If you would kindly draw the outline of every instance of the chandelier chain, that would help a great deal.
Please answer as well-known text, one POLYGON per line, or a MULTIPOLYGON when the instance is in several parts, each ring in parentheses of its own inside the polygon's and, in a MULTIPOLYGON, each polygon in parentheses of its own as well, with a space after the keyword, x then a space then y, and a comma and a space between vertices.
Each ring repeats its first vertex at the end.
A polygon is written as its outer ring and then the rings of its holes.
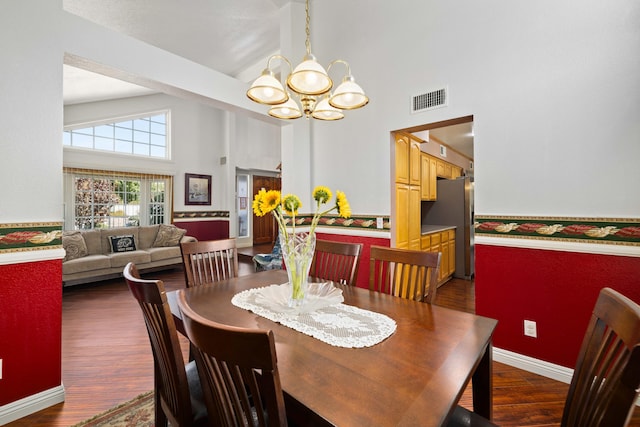
POLYGON ((311 55, 310 36, 310 21, 309 4, 309 0, 306 0, 305 10, 306 16, 306 39, 305 43, 307 55, 311 55))

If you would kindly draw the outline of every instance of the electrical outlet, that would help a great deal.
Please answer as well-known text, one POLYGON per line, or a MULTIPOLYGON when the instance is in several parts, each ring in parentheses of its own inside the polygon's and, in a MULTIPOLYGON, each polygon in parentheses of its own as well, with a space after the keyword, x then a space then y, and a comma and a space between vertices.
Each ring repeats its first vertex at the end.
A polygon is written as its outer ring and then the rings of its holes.
POLYGON ((2 359, 0 359, 0 379, 2 379, 2 359))
POLYGON ((381 217, 377 217, 376 220, 376 226, 378 229, 382 229, 384 226, 383 222, 383 218, 381 217))
POLYGON ((537 338, 537 330, 536 321, 524 320, 524 335, 530 337, 537 338))

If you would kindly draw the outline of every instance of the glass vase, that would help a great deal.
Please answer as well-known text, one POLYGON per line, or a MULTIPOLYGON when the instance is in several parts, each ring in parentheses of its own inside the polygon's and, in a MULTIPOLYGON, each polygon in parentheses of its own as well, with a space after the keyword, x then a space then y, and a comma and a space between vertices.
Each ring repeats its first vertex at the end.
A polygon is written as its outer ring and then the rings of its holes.
POLYGON ((316 240, 315 233, 308 233, 286 234, 280 233, 281 250, 290 285, 291 285, 292 291, 289 301, 289 307, 297 307, 303 304, 307 290, 308 278, 310 268, 314 253, 316 240))

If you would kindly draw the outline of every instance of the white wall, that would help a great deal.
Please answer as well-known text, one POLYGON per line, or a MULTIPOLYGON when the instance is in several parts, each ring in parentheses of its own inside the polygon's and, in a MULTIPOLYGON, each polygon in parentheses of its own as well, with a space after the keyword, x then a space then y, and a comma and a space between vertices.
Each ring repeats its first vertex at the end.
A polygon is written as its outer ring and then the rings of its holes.
POLYGON ((60 143, 62 139, 62 68, 61 63, 62 51, 55 38, 55 22, 49 18, 55 15, 62 2, 42 1, 36 9, 30 2, 3 1, 0 17, 0 49, 2 56, 0 67, 0 223, 60 221, 62 217, 62 147, 60 143))
MULTIPOLYGON (((305 122, 283 127, 283 186, 288 179, 305 190, 319 183, 346 191, 355 213, 390 214, 390 130, 474 114, 476 205, 477 214, 504 214, 639 217, 640 195, 621 183, 639 183, 640 132, 640 64, 636 53, 640 50, 640 3, 634 0, 586 1, 579 5, 548 0, 536 2, 494 0, 483 2, 464 0, 453 3, 431 1, 325 0, 312 8, 312 44, 314 53, 324 65, 338 57, 349 61, 356 80, 363 86, 372 100, 366 108, 350 112, 338 123, 313 123, 312 143, 304 140, 305 122), (409 97, 444 84, 449 86, 450 102, 447 108, 409 115, 409 97), (304 153, 311 153, 311 164, 305 164, 304 153)), ((171 54, 97 26, 62 11, 60 1, 34 0, 6 3, 0 27, 3 58, 1 70, 0 129, 4 180, 2 200, 26 200, 19 204, 0 204, 1 221, 53 220, 61 217, 61 125, 62 56, 65 51, 130 76, 135 75, 177 92, 195 94, 205 102, 217 99, 263 113, 263 108, 245 100, 246 85, 171 54), (41 198, 24 197, 35 189, 41 198)), ((226 142, 231 147, 229 138, 236 131, 227 129, 226 142)), ((296 59, 303 51, 290 54, 296 59)))
POLYGON ((316 181, 331 184, 355 178, 356 182, 345 184, 354 212, 389 213, 389 131, 474 114, 476 207, 477 214, 640 217, 640 192, 633 190, 640 181, 640 120, 640 60, 640 3, 634 0, 572 2, 505 0, 444 2, 436 1, 326 0, 316 3, 312 13, 312 45, 315 54, 324 65, 337 57, 349 60, 353 74, 372 99, 366 108, 349 113, 342 122, 314 127, 316 181), (410 96, 448 84, 450 95, 449 107, 413 115, 409 114, 410 96))

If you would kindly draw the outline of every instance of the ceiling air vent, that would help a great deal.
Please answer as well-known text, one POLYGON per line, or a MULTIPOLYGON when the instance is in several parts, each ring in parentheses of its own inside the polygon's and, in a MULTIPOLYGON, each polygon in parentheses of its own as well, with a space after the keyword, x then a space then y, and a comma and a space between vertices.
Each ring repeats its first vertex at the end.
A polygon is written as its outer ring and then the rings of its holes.
POLYGON ((414 113, 425 111, 437 108, 441 108, 447 106, 448 99, 447 94, 446 88, 442 88, 430 92, 418 95, 413 96, 412 101, 411 112, 414 113))

